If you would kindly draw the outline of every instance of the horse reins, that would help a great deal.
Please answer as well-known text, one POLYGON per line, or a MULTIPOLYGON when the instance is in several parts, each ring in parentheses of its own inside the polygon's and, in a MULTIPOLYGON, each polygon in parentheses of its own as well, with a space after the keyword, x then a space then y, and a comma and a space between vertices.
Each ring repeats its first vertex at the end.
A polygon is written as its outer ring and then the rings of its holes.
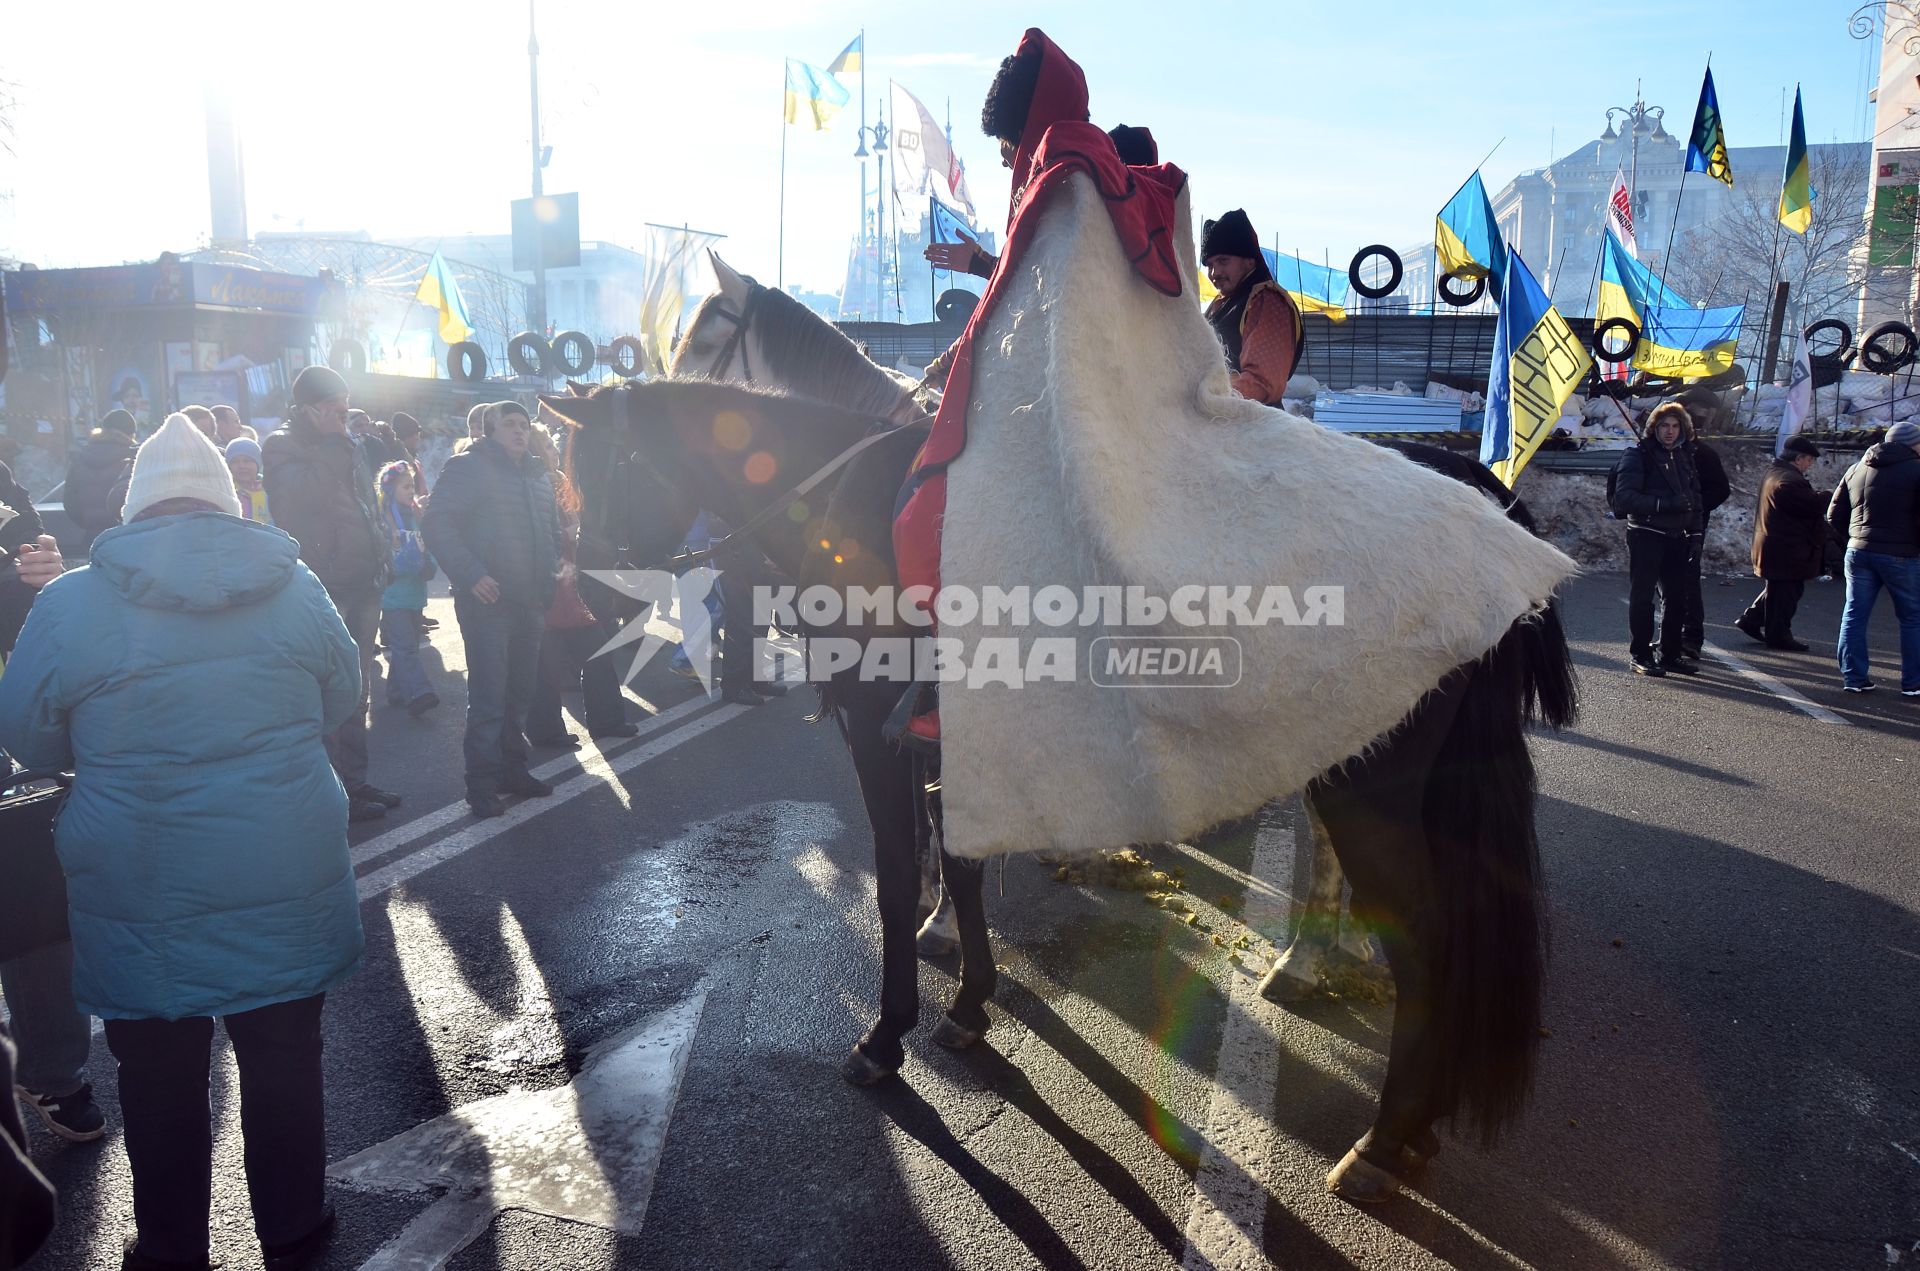
MULTIPOLYGON (((692 567, 726 551, 736 538, 744 539, 774 519, 866 449, 892 435, 896 428, 885 421, 876 421, 870 431, 720 539, 705 548, 679 554, 662 563, 668 568, 692 567)), ((596 519, 600 533, 588 534, 583 524, 580 537, 614 549, 614 568, 626 568, 630 563, 629 525, 625 516, 620 518, 619 544, 605 536, 606 520, 611 515, 613 501, 611 497, 604 502, 596 519)), ((678 489, 680 485, 637 449, 621 447, 614 463, 614 488, 625 491, 625 469, 636 464, 666 490, 678 489)), ((622 426, 630 426, 631 416, 626 395, 637 387, 629 382, 616 390, 622 426)), ((752 308, 752 300, 737 323, 735 339, 729 342, 729 354, 737 342, 752 308)))

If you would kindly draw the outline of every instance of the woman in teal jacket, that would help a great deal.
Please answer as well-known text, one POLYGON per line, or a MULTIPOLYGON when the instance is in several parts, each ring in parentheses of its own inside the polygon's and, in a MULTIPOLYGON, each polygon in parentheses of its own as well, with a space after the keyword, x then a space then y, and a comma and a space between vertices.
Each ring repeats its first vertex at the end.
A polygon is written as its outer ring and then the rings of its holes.
POLYGON ((102 1019, 116 1060, 139 1234, 125 1261, 132 1269, 208 1266, 212 1144, 207 1075, 214 1016, 224 1019, 240 1071, 248 1180, 257 1230, 270 1264, 311 1247, 332 1225, 325 1197, 319 1018, 323 995, 353 971, 364 948, 346 833, 347 801, 320 742, 359 702, 359 654, 327 594, 284 531, 240 518, 232 480, 218 452, 184 416, 173 415, 138 452, 126 503, 127 523, 99 535, 88 566, 51 581, 38 596, 0 682, 0 746, 33 769, 71 768, 75 778, 55 835, 68 883, 77 1003, 102 1019))

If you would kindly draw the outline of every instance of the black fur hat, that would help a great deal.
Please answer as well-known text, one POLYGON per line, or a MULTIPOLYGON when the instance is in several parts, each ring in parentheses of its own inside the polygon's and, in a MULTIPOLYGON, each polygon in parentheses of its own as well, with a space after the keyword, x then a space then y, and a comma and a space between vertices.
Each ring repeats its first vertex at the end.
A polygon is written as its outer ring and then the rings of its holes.
POLYGON ((1257 235, 1243 209, 1233 209, 1217 219, 1205 221, 1201 240, 1200 257, 1202 262, 1216 255, 1225 255, 1261 259, 1257 235))
POLYGON ((1114 142, 1122 162, 1130 166, 1152 166, 1159 163, 1157 145, 1150 131, 1144 127, 1137 127, 1119 124, 1108 132, 1114 142))

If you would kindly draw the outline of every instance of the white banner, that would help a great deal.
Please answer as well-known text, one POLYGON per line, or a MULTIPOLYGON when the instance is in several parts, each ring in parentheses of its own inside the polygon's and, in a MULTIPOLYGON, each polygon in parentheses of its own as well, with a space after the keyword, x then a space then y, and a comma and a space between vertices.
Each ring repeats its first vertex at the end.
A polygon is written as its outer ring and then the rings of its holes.
POLYGON ((1639 259, 1633 221, 1631 198, 1624 172, 1616 167, 1616 175, 1608 197, 1606 212, 1607 224, 1635 259, 1639 259))
POLYGON ((647 355, 645 368, 649 375, 664 375, 670 359, 680 317, 690 300, 711 292, 714 281, 706 250, 721 239, 722 235, 649 224, 644 254, 647 259, 639 324, 640 339, 647 355))
POLYGON ((904 216, 912 208, 914 216, 928 194, 964 216, 971 224, 975 214, 965 183, 963 170, 946 137, 925 106, 899 83, 891 83, 894 124, 890 135, 894 191, 904 216))

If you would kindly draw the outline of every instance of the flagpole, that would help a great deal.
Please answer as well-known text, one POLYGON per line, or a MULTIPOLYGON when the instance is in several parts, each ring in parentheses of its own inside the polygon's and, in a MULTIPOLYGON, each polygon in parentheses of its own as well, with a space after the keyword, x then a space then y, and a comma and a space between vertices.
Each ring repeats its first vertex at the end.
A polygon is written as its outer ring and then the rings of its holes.
POLYGON ((866 184, 867 84, 866 69, 867 53, 864 37, 864 28, 860 28, 860 57, 861 105, 860 130, 857 136, 857 151, 861 157, 860 172, 861 189, 859 222, 857 228, 857 259, 864 263, 867 240, 867 188, 866 184))
POLYGON ((783 59, 783 101, 781 113, 781 150, 780 173, 777 270, 777 289, 784 292, 784 214, 787 132, 790 125, 786 119, 787 78, 790 74, 790 59, 783 59))

